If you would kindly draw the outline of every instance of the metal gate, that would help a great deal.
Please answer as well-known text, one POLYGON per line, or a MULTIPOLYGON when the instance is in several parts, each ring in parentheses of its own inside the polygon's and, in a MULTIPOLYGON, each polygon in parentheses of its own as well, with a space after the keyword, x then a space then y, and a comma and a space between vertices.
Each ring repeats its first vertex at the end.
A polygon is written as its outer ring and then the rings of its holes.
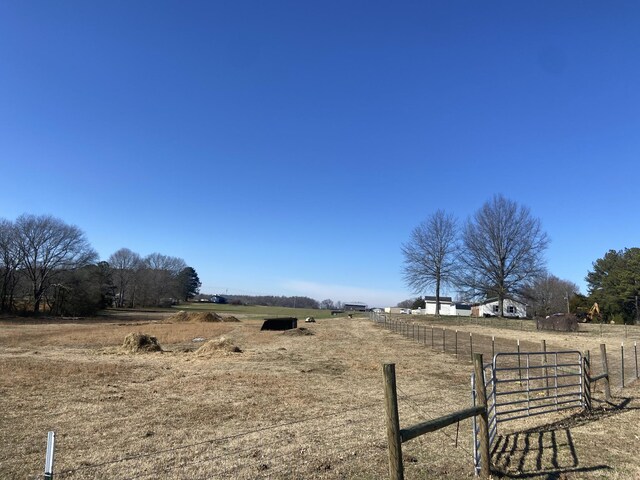
MULTIPOLYGON (((582 354, 577 351, 561 351, 557 352, 539 352, 499 353, 494 355, 492 363, 485 364, 483 371, 486 390, 489 428, 489 449, 494 443, 497 436, 499 423, 521 418, 585 406, 583 363, 582 354)), ((474 439, 473 446, 474 464, 477 475, 480 470, 479 435, 476 417, 473 417, 473 431, 474 439)), ((476 406, 476 377, 471 376, 473 405, 476 406)))

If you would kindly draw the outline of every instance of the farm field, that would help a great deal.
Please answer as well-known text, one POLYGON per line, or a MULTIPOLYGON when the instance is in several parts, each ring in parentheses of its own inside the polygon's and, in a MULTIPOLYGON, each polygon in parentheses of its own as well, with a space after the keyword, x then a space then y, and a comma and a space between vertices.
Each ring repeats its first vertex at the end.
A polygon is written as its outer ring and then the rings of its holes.
MULTIPOLYGON (((57 321, 0 318, 0 479, 42 478, 47 430, 57 432, 55 478, 84 479, 219 478, 312 479, 387 478, 387 453, 381 363, 396 363, 401 426, 406 426, 470 406, 470 362, 380 327, 366 318, 324 318, 288 332, 260 332, 261 320, 242 311, 216 311, 223 316, 234 315, 239 322, 178 321, 170 312, 115 313, 107 318, 57 321), (126 335, 137 332, 155 336, 164 352, 134 353, 121 348, 126 335)), ((624 409, 600 408, 590 415, 559 414, 512 422, 500 427, 502 448, 494 452, 495 476, 508 478, 625 479, 640 478, 640 387, 636 381, 623 390, 614 389, 616 403, 623 403, 624 409)), ((403 444, 406 478, 473 478, 471 423, 470 419, 403 444)), ((595 349, 602 338, 588 332, 570 335, 544 332, 548 345, 581 350, 595 349)), ((515 330, 463 324, 456 329, 495 336, 507 345, 518 334, 515 330)), ((611 330, 606 340, 612 346, 630 338, 611 330)), ((523 341, 540 342, 539 332, 524 332, 523 341)))

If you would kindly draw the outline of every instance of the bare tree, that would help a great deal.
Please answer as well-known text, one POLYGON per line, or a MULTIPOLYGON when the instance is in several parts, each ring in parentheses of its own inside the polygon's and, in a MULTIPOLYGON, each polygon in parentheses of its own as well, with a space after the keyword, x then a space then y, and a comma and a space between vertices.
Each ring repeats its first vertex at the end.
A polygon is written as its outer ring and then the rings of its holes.
POLYGON ((143 259, 143 267, 139 273, 141 281, 141 304, 146 305, 160 305, 165 301, 171 298, 177 299, 181 296, 179 280, 179 274, 187 266, 184 260, 180 258, 163 255, 159 253, 151 253, 143 259))
POLYGON ((545 271, 543 254, 549 243, 547 235, 542 230, 540 221, 532 217, 528 208, 520 206, 515 202, 507 199, 500 195, 495 195, 492 200, 487 202, 466 222, 462 234, 461 274, 458 278, 458 284, 469 294, 475 297, 497 297, 499 301, 499 315, 504 316, 504 299, 511 295, 518 295, 545 271))
POLYGON ((14 225, 6 219, 0 219, 0 312, 11 310, 13 307, 15 290, 19 279, 18 273, 19 265, 19 260, 16 252, 15 233, 14 225))
POLYGON ((141 263, 141 256, 127 248, 121 248, 110 256, 108 262, 113 272, 113 280, 117 290, 116 297, 116 306, 120 307, 124 307, 128 299, 130 303, 135 300, 133 294, 135 290, 134 284, 136 272, 141 263), (130 295, 130 299, 126 298, 130 295))
POLYGON ((455 218, 442 210, 438 210, 419 225, 413 230, 409 242, 402 245, 404 260, 403 276, 406 283, 415 293, 421 293, 430 288, 435 288, 436 306, 436 314, 440 315, 440 292, 441 288, 451 283, 455 269, 455 255, 457 248, 457 223, 455 218))
POLYGON ((531 306, 533 316, 546 316, 555 313, 569 313, 569 303, 572 297, 579 292, 578 286, 574 283, 570 281, 561 279, 548 273, 545 273, 534 281, 532 285, 524 290, 524 294, 531 306))
POLYGON ((43 297, 52 279, 63 272, 79 268, 94 262, 97 258, 97 254, 91 247, 84 234, 78 227, 67 224, 60 220, 49 215, 37 216, 27 214, 19 216, 15 222, 16 247, 21 265, 30 281, 34 312, 38 312, 43 297))

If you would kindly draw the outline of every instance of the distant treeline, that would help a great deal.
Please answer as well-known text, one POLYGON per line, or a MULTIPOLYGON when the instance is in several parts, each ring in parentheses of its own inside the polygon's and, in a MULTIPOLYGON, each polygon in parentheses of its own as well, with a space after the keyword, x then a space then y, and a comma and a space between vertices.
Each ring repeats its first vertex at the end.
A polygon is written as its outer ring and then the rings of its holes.
POLYGON ((54 315, 90 315, 105 307, 146 307, 165 306, 192 298, 199 292, 200 283, 196 271, 187 265, 183 259, 155 253, 143 257, 127 248, 122 248, 110 256, 107 262, 98 260, 98 255, 79 228, 49 215, 38 216, 23 214, 13 222, 0 218, 0 312, 34 313, 43 312, 54 315))
POLYGON ((254 305, 265 306, 298 308, 319 309, 320 305, 317 300, 304 296, 260 296, 238 295, 224 295, 224 297, 229 304, 245 305, 254 305))

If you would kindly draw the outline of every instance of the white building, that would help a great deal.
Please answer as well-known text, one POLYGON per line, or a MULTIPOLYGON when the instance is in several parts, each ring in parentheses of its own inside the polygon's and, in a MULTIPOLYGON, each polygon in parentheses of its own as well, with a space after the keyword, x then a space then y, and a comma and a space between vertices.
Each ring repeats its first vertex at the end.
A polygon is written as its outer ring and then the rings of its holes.
MULTIPOLYGON (((499 300, 496 298, 490 298, 479 304, 472 307, 472 315, 478 317, 484 317, 499 316, 499 300)), ((510 298, 505 298, 503 302, 504 314, 505 317, 518 318, 526 318, 526 304, 517 301, 510 298)))

